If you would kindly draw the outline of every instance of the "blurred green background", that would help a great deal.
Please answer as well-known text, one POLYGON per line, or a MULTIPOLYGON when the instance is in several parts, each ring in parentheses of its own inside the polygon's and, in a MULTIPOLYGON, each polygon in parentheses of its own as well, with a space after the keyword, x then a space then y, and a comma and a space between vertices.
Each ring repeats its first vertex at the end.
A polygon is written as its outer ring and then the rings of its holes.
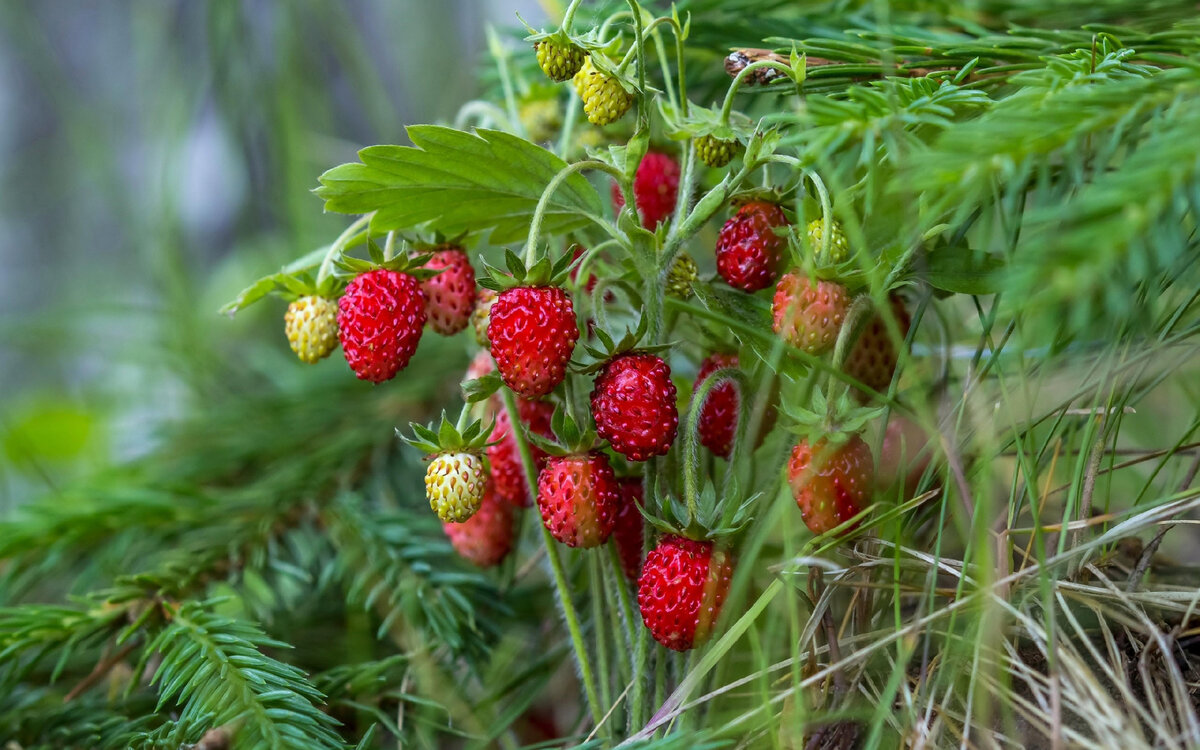
POLYGON ((146 453, 162 423, 259 379, 345 376, 340 356, 315 368, 296 368, 279 326, 282 304, 263 304, 231 321, 214 312, 246 282, 337 236, 347 219, 325 214, 311 191, 319 174, 370 143, 403 142, 405 124, 450 120, 459 105, 473 96, 489 23, 501 29, 517 26, 514 10, 535 25, 545 16, 536 0, 206 0, 134 0, 86 4, 75 0, 16 0, 0 3, 0 379, 0 510, 59 487, 76 474, 146 453))

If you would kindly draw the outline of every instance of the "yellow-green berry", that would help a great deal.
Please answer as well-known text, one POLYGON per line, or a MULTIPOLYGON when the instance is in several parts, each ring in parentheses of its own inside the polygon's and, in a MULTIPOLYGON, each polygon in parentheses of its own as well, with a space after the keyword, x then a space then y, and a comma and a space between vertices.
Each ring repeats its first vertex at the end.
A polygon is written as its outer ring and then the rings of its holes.
POLYGON ((824 222, 822 218, 817 218, 807 224, 807 234, 809 242, 812 248, 814 257, 823 262, 836 264, 845 260, 848 254, 849 244, 841 225, 836 219, 831 221, 831 234, 827 255, 824 251, 824 222))
POLYGON ((695 139, 695 147, 697 155, 702 162, 711 167, 718 168, 726 166, 740 150, 740 144, 735 140, 727 140, 715 137, 711 134, 707 134, 695 139))
POLYGON ((634 99, 633 95, 626 91, 618 79, 605 75, 594 67, 589 58, 575 76, 574 85, 584 104, 584 110, 589 122, 595 125, 607 125, 618 120, 626 114, 632 106, 634 99))
POLYGON ((586 55, 585 51, 576 45, 569 43, 564 44, 547 39, 535 43, 536 57, 540 68, 552 81, 561 82, 570 79, 579 71, 584 62, 586 55))
POLYGON ((558 103, 551 99, 536 99, 521 104, 519 110, 519 118, 530 140, 539 143, 551 140, 558 132, 562 124, 562 119, 558 103))
POLYGON ((337 313, 338 307, 336 302, 321 296, 311 295, 300 298, 290 304, 285 315, 285 332, 291 348, 301 361, 312 364, 317 362, 330 354, 338 343, 337 313))
POLYGON ((425 478, 427 494, 431 507, 443 522, 461 523, 469 519, 480 507, 486 488, 486 475, 484 462, 478 455, 464 453, 443 453, 434 458, 428 466, 425 478))
POLYGON ((692 286, 698 277, 698 268, 694 260, 686 253, 680 253, 673 262, 667 276, 666 291, 667 295, 680 299, 686 299, 692 295, 692 286))
POLYGON ((490 349, 490 343, 487 337, 487 330, 490 320, 490 312, 498 297, 498 292, 480 286, 476 295, 476 303, 471 315, 471 319, 476 341, 483 349, 490 349))

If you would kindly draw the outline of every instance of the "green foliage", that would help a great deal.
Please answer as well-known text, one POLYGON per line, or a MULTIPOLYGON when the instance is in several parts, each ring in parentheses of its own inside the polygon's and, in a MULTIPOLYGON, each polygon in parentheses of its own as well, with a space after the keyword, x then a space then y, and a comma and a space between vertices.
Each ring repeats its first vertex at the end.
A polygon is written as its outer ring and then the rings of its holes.
POLYGON ((180 719, 185 722, 208 721, 214 726, 237 724, 239 742, 251 747, 290 748, 340 748, 344 746, 333 730, 333 722, 316 708, 325 697, 311 686, 300 671, 263 653, 263 648, 280 648, 288 645, 270 638, 253 626, 209 611, 215 603, 189 602, 167 612, 168 624, 148 645, 146 650, 162 657, 152 679, 160 692, 159 707, 177 701, 181 706, 180 719))
MULTIPOLYGON (((321 176, 322 185, 315 193, 326 201, 326 210, 356 214, 374 213, 370 226, 373 232, 420 229, 451 235, 489 233, 492 243, 512 242, 526 237, 534 210, 545 187, 567 164, 549 151, 507 133, 481 129, 472 134, 435 126, 410 126, 407 132, 415 147, 373 146, 359 152, 361 163, 337 166, 321 176)), ((570 175, 548 205, 542 229, 558 234, 585 226, 590 215, 598 218, 602 210, 598 194, 582 175, 570 175)))
MULTIPOLYGON (((1200 199, 1200 29, 1193 4, 1174 0, 826 2, 686 0, 637 41, 650 16, 633 19, 622 4, 580 3, 572 27, 628 56, 622 78, 647 82, 636 114, 602 131, 585 125, 570 85, 549 93, 520 29, 493 40, 482 100, 467 104, 454 125, 409 125, 410 145, 371 146, 319 178, 326 211, 357 216, 337 239, 249 285, 225 310, 315 287, 333 292, 342 277, 374 265, 421 266, 407 250, 433 236, 463 236, 484 270, 507 265, 482 286, 557 283, 568 289, 596 360, 632 346, 664 352, 678 382, 682 434, 669 454, 619 472, 644 475, 644 512, 657 527, 715 532, 737 562, 711 642, 682 657, 651 642, 614 549, 570 550, 550 542, 535 510, 518 510, 513 552, 492 570, 468 567, 424 505, 421 455, 393 439, 396 425, 414 423, 419 447, 483 448, 499 402, 516 425, 518 404, 493 374, 476 380, 459 426, 419 427, 449 402, 454 409, 469 343, 426 334, 417 357, 396 382, 370 388, 329 362, 301 372, 259 346, 237 361, 195 344, 221 376, 188 379, 190 404, 141 459, 87 477, 0 519, 0 737, 24 747, 183 747, 215 731, 239 747, 623 746, 648 748, 888 746, 919 740, 932 748, 993 740, 999 746, 1173 747, 1199 744, 1194 632, 1195 565, 1156 552, 1167 529, 1182 537, 1197 500, 1197 228, 1200 199), (850 310, 875 310, 901 368, 885 390, 863 389, 844 366, 864 320, 846 326, 831 359, 792 350, 774 334, 770 291, 746 295, 711 275, 713 234, 738 200, 779 200, 799 233, 816 217, 843 225, 850 259, 828 272, 858 296, 850 310), (870 505, 840 533, 809 534, 789 492, 786 467, 796 421, 811 435, 865 433, 881 474, 870 505), (644 229, 635 210, 609 212, 609 185, 632 203, 638 162, 648 148, 680 157, 679 194, 671 219, 644 229), (697 434, 703 402, 720 386, 737 386, 737 443, 729 461, 702 452, 697 434), (796 76, 733 87, 722 62, 732 46, 760 47, 796 76), (719 172, 699 165, 689 135, 735 133, 746 148, 719 172), (524 140, 520 108, 531 97, 555 107, 560 129, 545 147, 524 140), (706 267, 690 301, 665 297, 669 270, 684 251, 706 267), (738 352, 739 363, 692 391, 697 364, 711 351, 738 352), (911 441, 888 482, 882 476, 892 426, 905 421, 911 441), (911 327, 886 304, 898 292, 907 301, 911 327), (638 332, 627 343, 610 340, 623 325, 638 332), (572 246, 589 248, 574 275, 572 246)), ((595 444, 585 405, 592 368, 579 361, 550 399, 556 436, 580 449, 595 444)), ((520 428, 513 435, 525 475, 537 474, 531 446, 558 450, 520 428)))

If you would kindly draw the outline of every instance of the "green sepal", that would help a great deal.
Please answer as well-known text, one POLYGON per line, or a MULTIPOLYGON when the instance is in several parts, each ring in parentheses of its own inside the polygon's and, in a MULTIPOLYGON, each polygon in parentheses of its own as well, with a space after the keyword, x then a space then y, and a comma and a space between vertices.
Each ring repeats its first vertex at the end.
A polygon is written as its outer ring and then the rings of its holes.
MULTIPOLYGON (((714 540, 732 535, 743 529, 753 518, 751 509, 760 496, 756 494, 742 501, 732 513, 726 513, 726 507, 729 501, 719 502, 713 482, 707 481, 697 500, 696 514, 692 514, 683 500, 673 495, 660 502, 660 515, 654 516, 644 507, 639 508, 646 521, 660 532, 677 535, 696 540, 714 540)), ((730 492, 731 496, 736 496, 736 492, 730 492)))
POLYGON ((432 253, 410 254, 407 241, 403 241, 399 252, 392 258, 386 259, 383 251, 373 239, 368 238, 366 242, 368 255, 368 260, 343 254, 335 263, 336 275, 343 277, 352 277, 375 270, 384 269, 404 273, 413 277, 420 281, 426 280, 442 272, 442 269, 435 270, 424 267, 432 257, 432 253))
POLYGON ((691 104, 686 117, 667 100, 660 98, 657 103, 664 122, 667 137, 673 140, 686 140, 709 135, 724 141, 736 141, 743 144, 751 139, 755 131, 754 121, 744 114, 735 111, 730 114, 729 122, 722 122, 720 109, 703 107, 691 104))
POLYGON ((529 33, 523 40, 527 42, 536 43, 542 41, 550 41, 564 46, 573 45, 589 52, 595 51, 602 52, 614 51, 614 40, 606 43, 601 40, 598 28, 592 28, 582 34, 571 34, 561 27, 549 32, 536 30, 525 21, 518 12, 517 16, 519 20, 529 33))
POLYGON ((841 389, 837 399, 829 401, 821 389, 816 387, 812 394, 810 408, 796 406, 781 405, 781 409, 787 418, 789 431, 802 436, 812 442, 822 440, 834 444, 838 444, 861 432, 868 422, 880 416, 885 411, 885 407, 863 407, 856 404, 847 389, 841 389))
POLYGON ((534 433, 528 435, 531 442, 549 455, 561 457, 586 453, 593 449, 597 441, 597 436, 594 430, 589 427, 581 427, 564 408, 554 410, 551 421, 551 428, 557 440, 551 440, 534 433))
POLYGON ((617 356, 634 351, 653 353, 668 350, 672 347, 673 343, 639 346, 639 341, 645 336, 648 326, 648 316, 642 315, 636 329, 631 331, 627 328, 621 339, 615 341, 610 334, 598 327, 594 330, 594 334, 599 341, 601 347, 595 347, 584 343, 584 348, 593 359, 592 363, 575 367, 575 371, 581 374, 589 374, 597 372, 617 356))
POLYGON ((429 455, 452 452, 457 453, 463 452, 479 454, 490 445, 496 444, 488 440, 495 425, 494 419, 485 426, 481 419, 467 421, 470 415, 468 408, 465 404, 457 423, 450 422, 444 410, 436 432, 432 427, 413 422, 409 426, 413 437, 406 436, 398 427, 396 431, 398 437, 429 455))
POLYGON ((506 272, 483 261, 483 272, 476 281, 480 286, 498 292, 520 287, 563 286, 576 262, 569 250, 552 263, 548 254, 541 255, 532 266, 527 268, 523 260, 510 249, 505 249, 506 272))

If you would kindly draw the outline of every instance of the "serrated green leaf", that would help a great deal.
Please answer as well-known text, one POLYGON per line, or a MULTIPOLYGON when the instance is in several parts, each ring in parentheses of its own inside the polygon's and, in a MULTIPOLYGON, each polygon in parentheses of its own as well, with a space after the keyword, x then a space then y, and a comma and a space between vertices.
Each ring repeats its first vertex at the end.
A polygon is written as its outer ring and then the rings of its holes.
MULTIPOLYGON (((371 223, 373 233, 420 228, 450 235, 491 233, 491 242, 501 244, 525 239, 536 206, 547 184, 568 164, 549 151, 510 134, 483 129, 468 133, 440 126, 420 125, 407 128, 414 146, 372 146, 359 152, 361 163, 343 164, 322 174, 316 194, 325 200, 325 210, 355 214, 376 211, 371 223)), ((588 215, 599 216, 603 209, 600 196, 583 175, 574 173, 564 181, 548 202, 542 226, 543 233, 556 234, 579 229, 588 223, 588 215)))

